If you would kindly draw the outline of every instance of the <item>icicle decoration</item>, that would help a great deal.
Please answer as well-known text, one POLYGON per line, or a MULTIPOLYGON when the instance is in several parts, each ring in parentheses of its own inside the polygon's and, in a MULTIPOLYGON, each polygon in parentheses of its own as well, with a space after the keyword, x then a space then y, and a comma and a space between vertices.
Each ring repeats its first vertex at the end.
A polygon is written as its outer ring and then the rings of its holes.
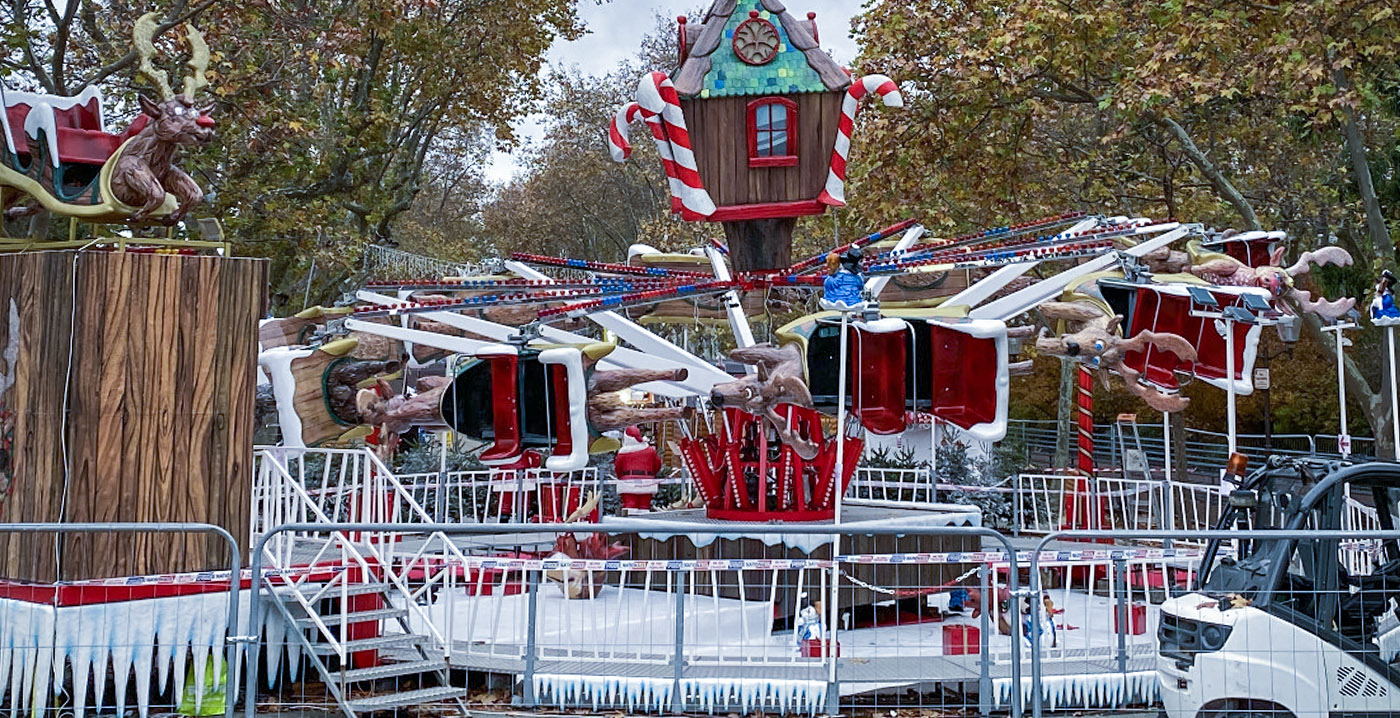
MULTIPOLYGON (((116 679, 112 700, 119 716, 126 710, 127 685, 134 680, 138 716, 148 718, 152 690, 163 693, 173 680, 174 696, 181 696, 192 667, 196 707, 202 704, 207 671, 217 674, 223 669, 227 621, 228 596, 227 592, 64 607, 0 598, 0 695, 10 692, 9 718, 43 718, 62 688, 65 672, 72 671, 72 718, 84 718, 89 708, 105 707, 108 668, 116 679)), ((283 618, 273 610, 265 612, 260 632, 266 637, 263 650, 270 682, 277 680, 284 642, 294 679, 301 651, 298 640, 284 641, 289 634, 283 618)), ((249 591, 240 596, 239 634, 244 634, 248 619, 249 591)), ((228 700, 236 700, 237 684, 228 700)))
MULTIPOLYGON (((690 709, 712 713, 737 709, 743 713, 763 709, 814 715, 825 711, 827 686, 826 681, 729 678, 687 678, 680 681, 681 700, 690 709)), ((672 678, 544 674, 535 674, 532 687, 541 703, 557 705, 561 709, 567 706, 589 706, 596 711, 605 708, 624 708, 629 711, 642 710, 665 713, 671 710, 676 683, 672 678)))

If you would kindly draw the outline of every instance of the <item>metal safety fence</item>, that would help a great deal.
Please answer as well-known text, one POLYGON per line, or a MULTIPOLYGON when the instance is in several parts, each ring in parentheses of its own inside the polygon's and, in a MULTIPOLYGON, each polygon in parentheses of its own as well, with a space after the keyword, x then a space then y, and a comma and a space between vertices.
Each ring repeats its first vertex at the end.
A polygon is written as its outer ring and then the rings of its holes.
MULTIPOLYGON (((466 711, 469 707, 655 713, 879 713, 906 708, 982 715, 1137 714, 1165 709, 1169 716, 1358 714, 1400 710, 1400 532, 1393 527, 1327 528, 1331 508, 1287 529, 1053 531, 1030 543, 987 529, 864 515, 854 506, 845 525, 720 525, 649 518, 606 518, 596 524, 299 523, 270 527, 252 548, 250 570, 242 570, 234 539, 217 527, 185 524, 0 525, 6 533, 208 533, 231 548, 227 571, 5 585, 0 601, 0 671, 12 709, 30 714, 231 714, 242 692, 246 715, 323 710, 353 716, 394 709, 466 711), (320 550, 284 567, 274 547, 287 536, 320 550)), ((1256 512, 1255 526, 1274 522, 1256 512)))
POLYGON ((232 718, 238 694, 242 639, 247 638, 247 602, 239 602, 244 579, 238 542, 222 527, 196 523, 0 523, 0 538, 7 543, 6 574, 31 573, 31 580, 0 580, 0 696, 7 696, 10 715, 46 716, 126 715, 129 709, 142 718, 155 714, 218 715, 232 718), (219 544, 228 550, 221 567, 196 573, 111 577, 111 565, 95 569, 101 576, 75 576, 71 564, 94 565, 91 561, 55 559, 51 567, 25 561, 25 553, 56 557, 62 552, 91 552, 114 548, 111 536, 129 535, 155 546, 217 555, 219 544), (45 537, 43 550, 20 538, 45 537), (77 534, 87 539, 80 543, 68 542, 77 534), (190 542, 197 534, 208 538, 190 542))
MULTIPOLYGON (((609 519, 581 534, 577 524, 294 524, 272 528, 253 546, 253 572, 259 574, 283 534, 305 541, 317 534, 338 553, 373 540, 397 543, 393 561, 360 572, 353 582, 326 575, 253 595, 251 620, 282 611, 309 628, 318 621, 341 640, 331 647, 319 629, 286 636, 261 650, 286 655, 294 642, 324 682, 320 703, 352 715, 401 705, 464 700, 592 710, 832 713, 847 705, 929 706, 1020 714, 1014 695, 1024 665, 1021 637, 996 630, 1017 623, 1005 617, 1023 558, 1001 534, 977 527, 921 525, 875 518, 851 526, 700 524, 651 519, 609 519), (473 685, 452 678, 458 673, 488 677, 473 685), (422 665, 417 673, 396 672, 403 665, 422 665)), ((264 692, 261 704, 317 705, 302 683, 293 697, 264 692)), ((245 689, 253 696, 261 685, 251 672, 245 689)))

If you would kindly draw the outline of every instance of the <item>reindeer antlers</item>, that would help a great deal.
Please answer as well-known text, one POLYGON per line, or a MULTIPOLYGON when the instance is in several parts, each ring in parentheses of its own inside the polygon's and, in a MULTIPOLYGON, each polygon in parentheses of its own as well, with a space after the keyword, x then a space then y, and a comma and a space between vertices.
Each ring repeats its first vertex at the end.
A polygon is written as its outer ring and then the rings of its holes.
POLYGON ((172 99, 174 95, 169 83, 168 73, 162 69, 155 67, 152 61, 156 53, 153 43, 153 38, 158 27, 156 12, 148 12, 140 17, 133 26, 133 44, 140 58, 139 71, 143 74, 157 87, 161 101, 172 99))
MULTIPOLYGON (((169 74, 164 70, 156 67, 152 61, 156 54, 153 39, 159 27, 157 12, 148 12, 140 17, 133 27, 132 40, 140 59, 139 70, 153 83, 160 94, 161 101, 171 100, 175 95, 169 83, 169 74)), ((187 25, 187 37, 191 50, 191 56, 187 63, 192 73, 185 77, 183 87, 185 97, 192 100, 196 91, 209 85, 207 74, 210 52, 201 32, 192 25, 187 25)))
POLYGON ((210 58, 209 48, 201 32, 190 23, 187 27, 187 37, 191 50, 191 56, 187 64, 192 73, 184 78, 184 95, 192 101, 198 89, 208 86, 207 71, 210 58))

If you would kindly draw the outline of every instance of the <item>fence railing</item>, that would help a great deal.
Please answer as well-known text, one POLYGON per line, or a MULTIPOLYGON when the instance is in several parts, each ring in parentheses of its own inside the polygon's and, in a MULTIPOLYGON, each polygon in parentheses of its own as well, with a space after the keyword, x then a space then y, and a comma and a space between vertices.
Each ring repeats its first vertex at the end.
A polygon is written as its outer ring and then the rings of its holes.
MULTIPOLYGON (((1270 455, 1339 457, 1335 435, 1279 434, 1237 434, 1237 449, 1257 465, 1270 455)), ((1056 421, 1010 420, 1006 443, 1021 447, 1023 460, 1047 465, 1055 453, 1059 436, 1056 421)), ((1228 458, 1226 434, 1193 428, 1186 428, 1184 462, 1189 473, 1201 476, 1216 476, 1228 458)), ((1119 428, 1116 424, 1096 424, 1093 432, 1095 465, 1106 467, 1122 467, 1116 434, 1119 428)), ((1163 444, 1164 430, 1160 424, 1137 424, 1136 428, 1150 466, 1160 468, 1164 466, 1167 450, 1163 444)), ((1352 457, 1357 459, 1375 457, 1375 440, 1370 437, 1352 437, 1352 457)), ((1129 448, 1136 449, 1135 443, 1128 441, 1129 448)))
MULTIPOLYGON (((577 471, 555 472, 539 468, 519 470, 431 472, 398 475, 397 479, 407 492, 431 517, 431 521, 410 521, 410 523, 450 522, 499 523, 517 518, 553 522, 566 520, 588 502, 591 496, 602 490, 597 468, 587 467, 577 471)), ((590 511, 574 518, 579 521, 592 522, 596 520, 596 512, 590 511)))
POLYGON ((227 557, 220 571, 211 570, 202 589, 152 600, 133 601, 140 588, 157 584, 160 577, 109 577, 75 578, 52 585, 0 582, 5 590, 0 600, 0 666, 0 700, 8 696, 10 714, 43 717, 47 711, 78 718, 88 715, 127 715, 130 706, 140 718, 179 711, 199 715, 220 715, 232 718, 238 694, 241 645, 235 637, 248 635, 247 613, 241 609, 239 596, 242 556, 237 541, 220 526, 196 523, 0 523, 0 537, 15 534, 73 535, 204 535, 227 546, 227 557), (159 600, 168 613, 158 617, 153 606, 159 600), (160 691, 152 691, 158 673, 160 691), (61 711, 57 701, 64 695, 61 711))
MULTIPOLYGON (((278 527, 260 537, 253 552, 255 576, 280 535, 384 536, 405 547, 385 575, 413 586, 396 604, 422 604, 405 630, 384 622, 384 632, 436 630, 448 637, 445 658, 453 668, 519 675, 519 700, 523 705, 625 710, 826 713, 872 689, 937 680, 960 686, 968 706, 990 712, 997 701, 994 680, 1018 686, 1024 663, 1018 629, 999 634, 997 625, 1020 626, 1004 614, 1023 559, 999 533, 977 528, 864 525, 850 532, 829 526, 713 525, 619 518, 607 524, 607 533, 575 534, 575 524, 297 524, 278 527), (876 545, 912 537, 970 550, 901 556, 876 545), (581 558, 548 557, 534 549, 560 538, 585 544, 581 558), (797 558, 786 544, 796 535, 809 551, 797 558), (707 558, 717 551, 736 558, 707 558)), ((266 600, 256 591, 251 613, 257 618, 266 600)))

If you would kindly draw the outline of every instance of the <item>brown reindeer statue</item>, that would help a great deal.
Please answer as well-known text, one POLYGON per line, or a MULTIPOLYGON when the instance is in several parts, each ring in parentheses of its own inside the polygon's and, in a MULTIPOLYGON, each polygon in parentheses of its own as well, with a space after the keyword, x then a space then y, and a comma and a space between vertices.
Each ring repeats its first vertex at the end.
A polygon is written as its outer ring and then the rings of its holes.
POLYGON ((1129 339, 1120 337, 1122 316, 1108 314, 1101 308, 1087 301, 1042 303, 1038 310, 1049 321, 1062 321, 1070 325, 1071 332, 1056 336, 1046 327, 1035 345, 1041 354, 1074 360, 1096 370, 1107 386, 1106 371, 1112 371, 1122 376, 1129 391, 1154 409, 1164 412, 1173 412, 1185 409, 1190 400, 1178 394, 1169 394, 1140 382, 1140 373, 1123 363, 1125 355, 1132 351, 1143 351, 1150 345, 1159 350, 1173 353, 1183 362, 1195 361, 1196 351, 1189 341, 1175 334, 1142 330, 1129 339))
POLYGON ((158 102, 143 95, 139 99, 143 113, 150 119, 144 128, 124 146, 112 171, 110 182, 116 200, 138 208, 128 219, 132 222, 144 222, 165 203, 167 195, 175 196, 178 208, 160 220, 166 224, 177 224, 202 199, 203 194, 197 183, 173 163, 180 147, 207 143, 212 139, 214 122, 210 115, 213 105, 196 106, 194 99, 196 91, 208 84, 205 74, 209 60, 209 50, 200 32, 192 26, 188 26, 187 37, 191 48, 190 73, 184 80, 183 92, 177 95, 171 89, 166 71, 155 68, 151 61, 155 54, 152 38, 157 28, 157 13, 147 13, 138 20, 133 30, 133 41, 140 60, 140 69, 156 87, 162 97, 158 102))
POLYGON ((814 403, 804 377, 802 353, 795 343, 776 347, 766 343, 753 346, 735 349, 728 353, 731 360, 757 366, 756 373, 728 382, 717 384, 711 389, 710 400, 715 407, 736 407, 748 413, 764 417, 774 429, 785 444, 792 446, 800 458, 810 461, 816 457, 819 448, 816 443, 797 434, 777 411, 777 406, 784 403, 810 408, 814 403))
POLYGON ((622 402, 618 392, 639 384, 655 381, 683 381, 689 376, 686 368, 671 370, 656 370, 637 368, 610 370, 595 370, 597 362, 613 350, 614 345, 607 343, 595 343, 582 348, 582 359, 588 379, 586 393, 588 423, 593 431, 599 433, 623 430, 630 426, 649 422, 687 419, 694 413, 691 407, 634 407, 622 402))

